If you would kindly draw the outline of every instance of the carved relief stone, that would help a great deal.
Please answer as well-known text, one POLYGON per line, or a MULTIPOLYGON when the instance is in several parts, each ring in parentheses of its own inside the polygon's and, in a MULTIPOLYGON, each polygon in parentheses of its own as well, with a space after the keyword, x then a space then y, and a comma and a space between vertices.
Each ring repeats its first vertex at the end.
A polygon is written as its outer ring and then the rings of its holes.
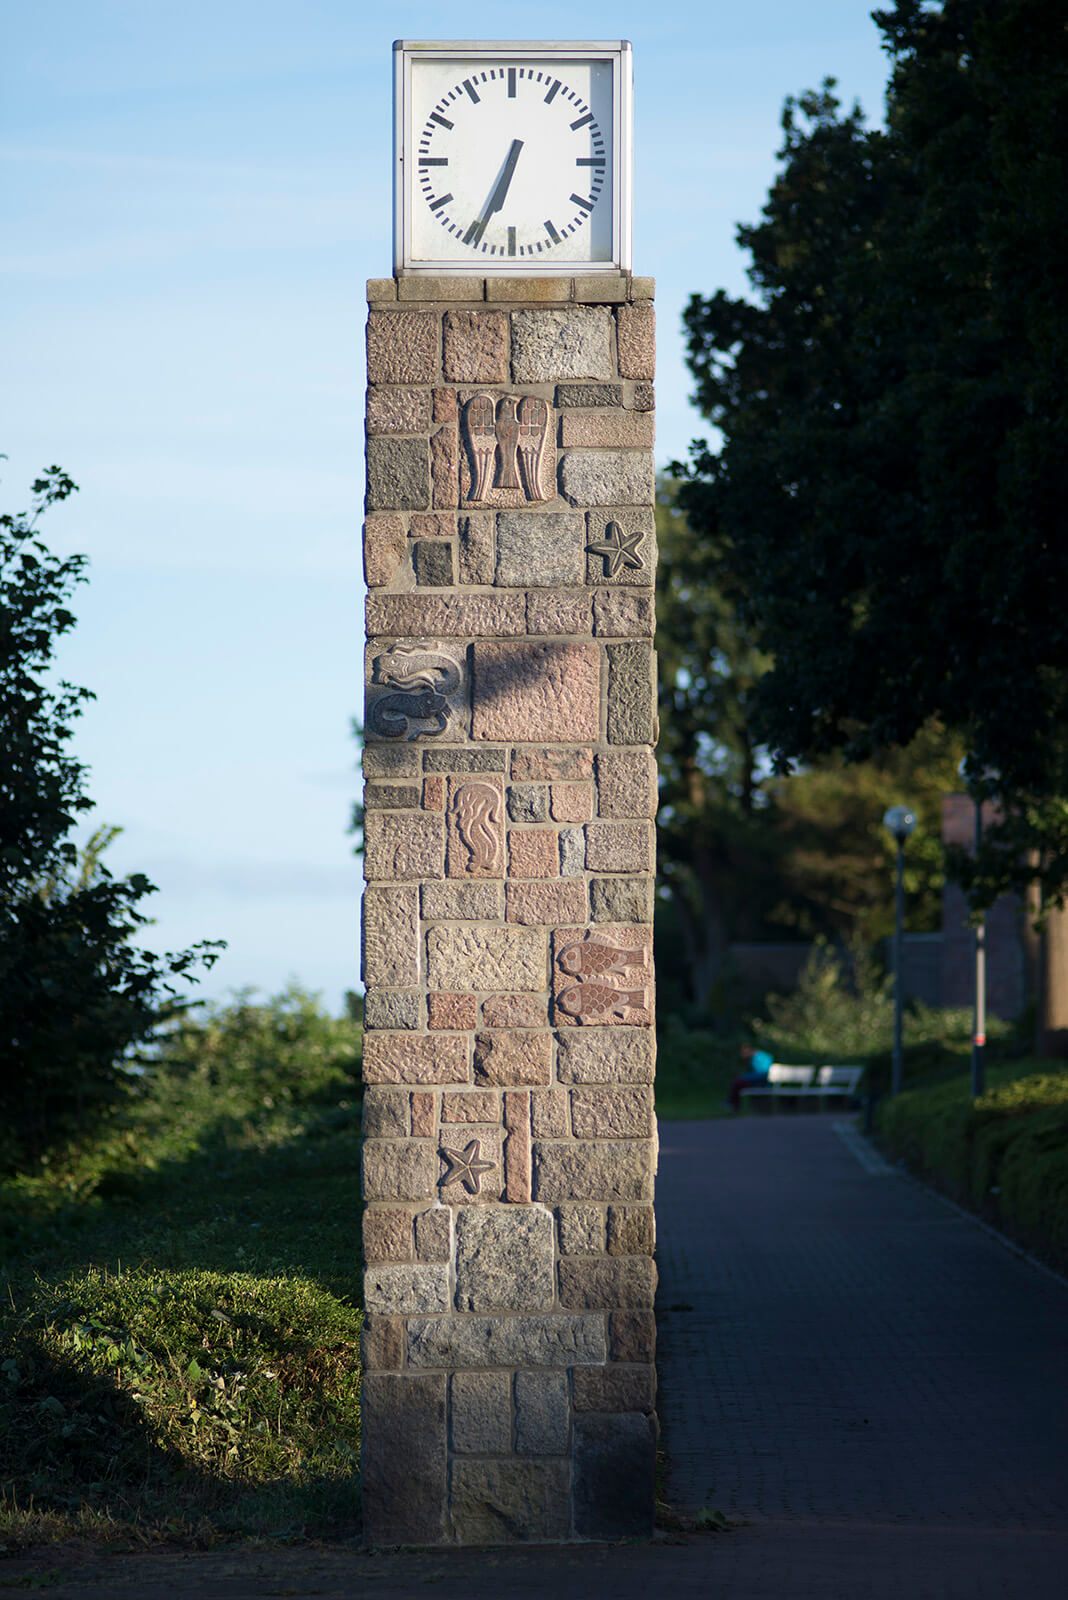
POLYGON ((552 416, 548 402, 537 396, 504 395, 497 399, 489 393, 479 393, 467 400, 462 412, 462 430, 465 448, 460 469, 460 505, 491 505, 510 509, 529 503, 547 501, 555 496, 554 444, 552 437, 552 416))
POLYGON ((606 526, 604 539, 587 544, 586 548, 589 553, 604 558, 606 576, 615 578, 621 567, 639 570, 644 564, 639 548, 645 536, 641 529, 626 534, 618 521, 609 521, 606 526))
POLYGON ((451 778, 447 818, 448 832, 447 876, 451 878, 504 877, 505 856, 503 777, 490 774, 479 778, 451 778))
POLYGON ((593 929, 559 929, 554 935, 553 988, 557 1025, 647 1024, 651 1022, 652 958, 650 928, 637 925, 601 924, 593 929))
POLYGON ((464 671, 453 645, 447 649, 435 641, 415 641, 398 644, 389 649, 368 651, 366 730, 368 739, 404 742, 419 738, 455 740, 465 737, 466 721, 463 687, 464 671))

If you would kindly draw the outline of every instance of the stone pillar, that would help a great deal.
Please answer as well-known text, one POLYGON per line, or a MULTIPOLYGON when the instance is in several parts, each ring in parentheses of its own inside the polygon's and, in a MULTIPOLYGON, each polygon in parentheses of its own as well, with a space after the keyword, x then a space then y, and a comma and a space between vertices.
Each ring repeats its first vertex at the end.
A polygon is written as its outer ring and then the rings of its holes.
POLYGON ((368 286, 366 780, 364 1195, 365 1310, 362 1483, 366 1541, 378 1545, 617 1539, 652 1532, 654 1488, 653 1178, 655 1166, 652 928, 655 796, 653 281, 616 276, 529 280, 457 277, 372 280, 368 286))

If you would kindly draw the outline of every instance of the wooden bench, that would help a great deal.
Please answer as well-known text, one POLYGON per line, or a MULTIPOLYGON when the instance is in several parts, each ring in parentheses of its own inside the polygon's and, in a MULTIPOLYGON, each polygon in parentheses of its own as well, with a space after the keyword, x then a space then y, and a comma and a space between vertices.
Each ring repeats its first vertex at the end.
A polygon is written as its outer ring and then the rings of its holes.
POLYGON ((780 1104, 791 1100, 797 1110, 803 1102, 827 1103, 835 1099, 850 1101, 856 1098, 865 1067, 853 1065, 822 1066, 773 1063, 763 1084, 742 1088, 741 1096, 758 1102, 769 1101, 771 1111, 775 1112, 780 1104))

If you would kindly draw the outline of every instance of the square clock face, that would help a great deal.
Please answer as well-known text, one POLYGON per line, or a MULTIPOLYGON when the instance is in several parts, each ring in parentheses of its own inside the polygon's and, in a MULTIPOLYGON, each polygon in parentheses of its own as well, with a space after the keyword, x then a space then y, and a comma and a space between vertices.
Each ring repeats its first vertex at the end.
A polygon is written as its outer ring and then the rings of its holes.
POLYGON ((465 273, 508 276, 630 271, 631 259, 632 85, 631 50, 628 42, 396 42, 395 49, 394 269, 398 273, 465 273))

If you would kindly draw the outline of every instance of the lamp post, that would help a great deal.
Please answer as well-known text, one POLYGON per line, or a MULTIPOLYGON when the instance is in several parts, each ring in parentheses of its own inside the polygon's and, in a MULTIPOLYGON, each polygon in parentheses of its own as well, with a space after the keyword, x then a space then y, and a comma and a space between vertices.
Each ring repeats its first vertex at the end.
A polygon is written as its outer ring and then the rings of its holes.
POLYGON ((897 843, 895 906, 895 926, 893 952, 894 986, 894 1034, 891 1093, 895 1097, 901 1093, 903 1078, 902 1019, 903 1014, 902 969, 904 906, 904 892, 903 875, 905 842, 916 827, 916 818, 909 808, 895 805, 886 811, 883 822, 897 843))
MULTIPOLYGON (((985 1083, 984 1061, 985 1051, 986 973, 985 915, 980 913, 974 928, 974 965, 973 1020, 971 1059, 971 1092, 974 1100, 983 1094, 985 1083)), ((992 768, 985 769, 975 778, 967 755, 960 763, 959 772, 968 785, 974 805, 974 851, 977 861, 982 843, 983 824, 982 811, 984 787, 988 787, 998 779, 998 772, 992 768)))

